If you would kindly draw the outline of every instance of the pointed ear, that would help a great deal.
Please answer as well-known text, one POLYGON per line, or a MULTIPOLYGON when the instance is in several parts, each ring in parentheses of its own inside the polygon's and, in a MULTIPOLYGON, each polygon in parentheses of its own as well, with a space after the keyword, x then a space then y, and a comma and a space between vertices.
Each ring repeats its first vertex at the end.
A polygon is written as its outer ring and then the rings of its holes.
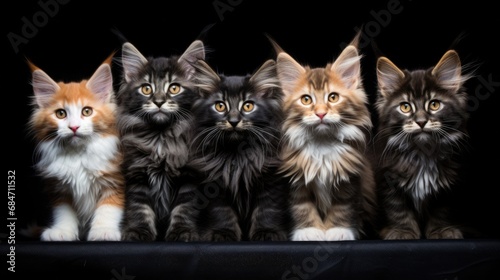
POLYGON ((127 42, 122 45, 122 61, 124 76, 126 82, 130 82, 134 76, 136 76, 142 68, 148 61, 131 43, 127 42))
POLYGON ((295 61, 291 56, 284 52, 279 53, 276 61, 277 73, 282 88, 284 93, 288 94, 292 93, 297 85, 297 82, 304 73, 306 72, 305 68, 295 61))
POLYGON ((360 56, 356 47, 352 45, 348 45, 341 53, 332 65, 331 70, 339 74, 346 87, 353 90, 357 89, 361 84, 361 67, 360 62, 361 56, 360 56))
POLYGON ((277 55, 282 52, 284 52, 283 48, 268 34, 265 34, 265 35, 272 45, 275 53, 277 55))
POLYGON ((108 63, 103 63, 94 73, 91 78, 87 81, 86 86, 89 90, 98 96, 99 100, 105 103, 109 102, 111 95, 113 91, 113 83, 111 67, 108 63))
POLYGON ((267 93, 273 93, 272 89, 276 88, 280 88, 280 84, 279 80, 277 76, 276 63, 274 60, 269 59, 251 76, 250 81, 255 87, 256 92, 259 97, 263 96, 267 93))
POLYGON ((461 63, 460 59, 457 53, 453 50, 449 50, 444 54, 440 60, 432 70, 432 75, 436 77, 440 85, 449 90, 454 91, 458 91, 462 85, 464 81, 461 74, 462 70, 461 63))
POLYGON ((195 63, 199 60, 204 60, 205 58, 205 48, 203 42, 200 40, 195 40, 195 41, 190 44, 190 45, 180 57, 178 61, 186 71, 188 80, 189 78, 190 80, 195 71, 195 69, 193 65, 195 63))
POLYGON ((51 99, 51 96, 60 90, 59 85, 48 75, 43 71, 37 67, 30 63, 30 67, 32 70, 32 83, 35 99, 38 105, 43 108, 48 105, 51 99))
POLYGON ((386 57, 379 57, 377 61, 377 67, 376 65, 377 73, 377 79, 379 91, 382 96, 386 97, 396 90, 402 80, 404 79, 405 75, 403 71, 402 71, 393 63, 386 57))
POLYGON ((220 82, 220 78, 218 74, 203 60, 199 60, 193 65, 195 68, 195 73, 196 73, 194 81, 196 86, 200 90, 202 94, 209 94, 214 92, 218 90, 218 83, 220 82))

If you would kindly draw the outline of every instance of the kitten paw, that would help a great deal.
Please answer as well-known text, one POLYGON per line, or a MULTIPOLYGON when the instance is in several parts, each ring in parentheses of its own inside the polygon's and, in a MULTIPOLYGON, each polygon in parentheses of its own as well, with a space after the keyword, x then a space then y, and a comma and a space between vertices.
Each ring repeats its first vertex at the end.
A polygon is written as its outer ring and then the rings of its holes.
POLYGON ((154 241, 156 238, 156 230, 149 229, 140 227, 136 228, 123 229, 122 233, 122 240, 125 241, 154 241))
POLYGON ((325 239, 331 241, 354 240, 358 239, 357 238, 357 234, 354 230, 350 228, 340 227, 335 227, 327 230, 325 234, 325 239))
POLYGON ((298 229, 293 232, 291 240, 294 241, 318 241, 325 240, 325 233, 322 229, 311 227, 307 227, 309 228, 298 229))
POLYGON ((61 228, 53 227, 44 230, 41 235, 41 240, 44 241, 77 241, 79 240, 78 236, 78 232, 74 230, 67 229, 61 228))
POLYGON ((96 228, 93 228, 89 231, 87 239, 89 241, 120 241, 121 239, 121 232, 117 228, 107 227, 100 227, 96 228))
POLYGON ((213 231, 204 235, 202 238, 202 240, 213 242, 217 242, 234 241, 240 241, 242 237, 237 236, 234 232, 222 231, 213 231))
POLYGON ((165 240, 168 241, 176 241, 185 242, 196 241, 200 240, 200 238, 197 233, 190 231, 192 230, 182 229, 177 229, 169 233, 168 231, 166 235, 165 236, 165 240))
POLYGON ((448 228, 444 228, 436 229, 431 232, 427 234, 427 238, 430 239, 463 239, 463 235, 461 231, 459 229, 451 227, 446 227, 448 228))
POLYGON ((255 233, 250 237, 250 240, 255 241, 284 241, 288 240, 287 234, 286 233, 282 231, 263 230, 255 233))
POLYGON ((412 231, 408 229, 389 229, 384 231, 382 235, 382 239, 387 240, 403 240, 420 239, 420 234, 416 232, 412 231))

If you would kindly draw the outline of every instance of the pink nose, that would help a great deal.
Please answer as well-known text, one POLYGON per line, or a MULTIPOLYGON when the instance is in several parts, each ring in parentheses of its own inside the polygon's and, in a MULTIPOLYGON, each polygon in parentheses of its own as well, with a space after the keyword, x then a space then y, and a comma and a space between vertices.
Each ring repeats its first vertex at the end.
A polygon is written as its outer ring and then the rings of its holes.
POLYGON ((76 132, 79 128, 79 126, 70 126, 72 127, 69 127, 75 134, 76 132))
POLYGON ((323 117, 327 114, 323 113, 316 113, 316 114, 322 121, 323 117))

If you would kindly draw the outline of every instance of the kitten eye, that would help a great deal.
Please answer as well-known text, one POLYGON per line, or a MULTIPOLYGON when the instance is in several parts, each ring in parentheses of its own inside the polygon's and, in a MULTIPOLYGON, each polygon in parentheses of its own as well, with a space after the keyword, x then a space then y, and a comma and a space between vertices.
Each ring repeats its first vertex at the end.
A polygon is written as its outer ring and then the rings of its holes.
POLYGON ((149 84, 143 84, 140 89, 142 94, 146 95, 150 95, 151 94, 153 90, 151 85, 149 84))
POLYGON ((429 108, 433 111, 437 111, 440 107, 440 102, 437 100, 432 100, 429 105, 429 108))
POLYGON ((224 102, 218 101, 220 102, 216 102, 215 105, 215 107, 216 111, 220 112, 224 112, 226 108, 226 106, 224 102))
POLYGON ((307 95, 303 95, 301 98, 301 100, 302 104, 306 105, 310 105, 312 103, 312 99, 311 96, 307 95))
POLYGON ((60 119, 64 119, 67 115, 66 111, 63 109, 59 109, 55 111, 55 113, 56 117, 60 119))
POLYGON ((176 94, 180 93, 181 89, 181 86, 180 85, 176 83, 173 83, 169 86, 168 91, 171 94, 176 94))
POLYGON ((87 117, 91 115, 93 113, 93 109, 90 107, 84 107, 82 110, 82 115, 87 117))
POLYGON ((254 108, 254 103, 252 102, 245 102, 243 105, 243 111, 247 112, 251 112, 254 108))
POLYGON ((328 97, 328 101, 332 103, 334 103, 338 101, 339 99, 339 94, 334 92, 332 93, 330 93, 328 97))
POLYGON ((400 109, 403 113, 407 113, 411 111, 411 105, 409 103, 405 102, 404 102, 400 104, 400 109))

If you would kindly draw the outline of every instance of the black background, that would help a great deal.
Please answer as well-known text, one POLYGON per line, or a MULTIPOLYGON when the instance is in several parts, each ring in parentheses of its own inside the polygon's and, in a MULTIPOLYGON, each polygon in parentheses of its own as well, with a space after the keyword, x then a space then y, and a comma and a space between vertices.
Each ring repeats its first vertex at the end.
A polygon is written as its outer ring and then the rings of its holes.
POLYGON ((208 26, 213 26, 201 37, 210 50, 207 59, 214 68, 227 74, 244 74, 254 70, 266 60, 274 57, 273 49, 264 34, 269 34, 298 62, 312 66, 324 66, 339 54, 343 46, 353 38, 358 27, 363 29, 362 70, 366 90, 373 102, 376 93, 375 62, 378 55, 385 55, 402 68, 426 68, 434 65, 449 48, 456 48, 464 64, 475 66, 475 77, 466 83, 470 96, 470 155, 465 163, 467 171, 462 174, 467 187, 457 190, 461 214, 466 221, 479 231, 481 237, 500 237, 500 232, 496 227, 500 215, 498 173, 498 92, 500 85, 498 34, 499 21, 497 9, 487 1, 419 1, 415 0, 353 1, 253 1, 249 0, 167 1, 99 1, 65 0, 65 4, 50 0, 36 1, 7 1, 3 9, 4 44, 2 101, 3 107, 3 167, 16 172, 16 217, 21 225, 41 213, 39 209, 44 203, 40 193, 40 186, 31 169, 34 145, 27 135, 26 126, 31 110, 29 104, 32 93, 30 72, 24 59, 29 59, 56 80, 73 81, 89 78, 106 57, 121 48, 121 42, 112 30, 117 29, 146 56, 180 54, 208 26), (16 47, 11 41, 12 36, 21 36, 26 40, 16 47), (39 3, 59 3, 47 13, 39 3), (26 29, 27 21, 35 25, 35 29, 26 29))

